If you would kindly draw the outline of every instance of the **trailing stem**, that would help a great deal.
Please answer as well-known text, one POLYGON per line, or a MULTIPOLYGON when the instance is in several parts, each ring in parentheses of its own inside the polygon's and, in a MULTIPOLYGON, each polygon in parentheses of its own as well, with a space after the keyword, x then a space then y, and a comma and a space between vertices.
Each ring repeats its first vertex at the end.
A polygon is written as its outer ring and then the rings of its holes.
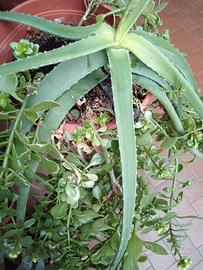
POLYGON ((2 170, 0 175, 0 179, 2 179, 4 176, 6 172, 8 165, 9 158, 11 151, 13 143, 14 138, 20 121, 24 111, 26 105, 27 99, 29 97, 26 97, 23 104, 22 105, 21 109, 19 111, 13 126, 9 137, 8 143, 4 156, 4 158, 2 166, 2 170))

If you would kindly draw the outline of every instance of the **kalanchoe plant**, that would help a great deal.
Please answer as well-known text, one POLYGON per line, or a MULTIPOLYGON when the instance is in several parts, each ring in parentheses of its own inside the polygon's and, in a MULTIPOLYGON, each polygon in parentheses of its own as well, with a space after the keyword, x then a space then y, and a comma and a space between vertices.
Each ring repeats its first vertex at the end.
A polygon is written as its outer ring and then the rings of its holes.
POLYGON ((35 55, 37 54, 39 49, 39 45, 37 44, 32 43, 25 39, 21 39, 20 42, 12 42, 10 45, 13 50, 13 55, 14 55, 16 59, 26 58, 26 57, 35 55))
MULTIPOLYGON (((57 190, 59 204, 52 208, 51 214, 57 218, 62 218, 66 215, 67 209, 66 201, 70 206, 70 216, 71 209, 77 207, 80 196, 80 191, 74 182, 80 175, 76 165, 69 162, 49 144, 55 131, 74 104, 91 89, 106 78, 106 73, 100 69, 104 66, 110 72, 116 121, 117 125, 122 178, 122 194, 123 198, 121 235, 117 242, 115 234, 103 236, 112 240, 104 244, 101 251, 93 255, 92 262, 96 265, 101 254, 106 254, 102 261, 107 260, 109 269, 117 269, 127 249, 123 264, 123 269, 129 269, 129 265, 133 264, 135 270, 143 248, 156 249, 155 244, 144 242, 136 235, 136 231, 139 227, 148 231, 155 229, 161 235, 166 235, 177 253, 179 251, 179 245, 173 233, 173 225, 171 220, 175 215, 171 211, 172 207, 182 199, 181 191, 175 199, 174 194, 177 178, 177 174, 180 169, 178 158, 172 158, 169 165, 165 159, 159 159, 159 152, 151 146, 151 133, 157 135, 158 141, 163 141, 162 148, 170 149, 169 154, 173 153, 177 156, 181 150, 189 150, 195 155, 202 157, 202 134, 203 104, 197 90, 194 77, 183 55, 166 40, 164 35, 154 32, 154 28, 150 26, 154 23, 146 11, 153 4, 153 0, 145 0, 135 1, 131 0, 119 10, 122 16, 118 26, 112 27, 103 22, 99 22, 88 26, 66 26, 28 15, 9 12, 0 12, 0 19, 13 22, 22 23, 74 42, 63 47, 14 61, 0 66, 0 90, 12 96, 22 102, 22 96, 16 94, 16 88, 19 84, 16 73, 21 72, 21 78, 26 71, 48 65, 59 64, 37 84, 31 85, 34 91, 27 91, 22 106, 17 115, 8 139, 8 144, 2 165, 1 178, 2 183, 10 185, 10 179, 18 178, 20 188, 17 204, 16 218, 18 231, 28 226, 25 221, 26 205, 30 190, 30 184, 34 176, 39 164, 51 174, 56 175, 60 172, 59 164, 42 155, 46 151, 63 162, 62 166, 72 171, 72 184, 60 181, 57 190), (152 93, 161 103, 167 114, 167 120, 161 123, 159 119, 155 120, 146 114, 144 120, 144 125, 140 122, 134 126, 132 84, 136 84, 152 93), (170 191, 169 202, 164 201, 151 193, 145 198, 145 184, 141 176, 138 177, 137 168, 141 170, 148 170, 152 176, 162 179, 173 179, 173 184, 170 191), (146 19, 144 28, 134 27, 137 20, 143 13, 146 19), (140 252, 136 254, 132 253, 132 247, 136 242, 140 247, 140 252), (156 215, 153 208, 162 210, 166 216, 162 218, 156 215), (34 135, 25 137, 30 132, 33 125, 37 125, 37 129, 34 135), (136 187, 139 192, 143 196, 136 198, 136 187), (22 161, 29 162, 24 167, 22 161), (146 154, 150 161, 146 163, 146 154)), ((85 176, 87 182, 97 181, 95 176, 87 172, 85 176)), ((178 267, 189 266, 189 261, 185 258, 181 258, 178 267)), ((30 50, 30 44, 25 51, 26 56, 30 50)), ((99 189, 95 190, 95 194, 99 199, 99 189)), ((15 50, 22 45, 17 43, 15 50)), ((13 249, 18 247, 20 239, 13 249)), ((94 138, 94 134, 87 138, 94 138)))

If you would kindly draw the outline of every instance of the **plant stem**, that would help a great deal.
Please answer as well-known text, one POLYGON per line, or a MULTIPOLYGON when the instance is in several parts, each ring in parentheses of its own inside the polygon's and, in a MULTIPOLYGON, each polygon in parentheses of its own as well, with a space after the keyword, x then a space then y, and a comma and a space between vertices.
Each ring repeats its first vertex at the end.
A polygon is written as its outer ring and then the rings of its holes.
POLYGON ((144 147, 144 149, 148 157, 157 169, 160 171, 160 168, 156 163, 151 157, 149 152, 148 151, 146 147, 144 147))
POLYGON ((171 208, 173 200, 174 194, 176 187, 177 182, 178 166, 178 158, 176 158, 175 161, 175 170, 173 179, 171 191, 169 205, 171 211, 171 208))
POLYGON ((78 26, 81 26, 83 23, 87 18, 87 17, 91 10, 93 6, 95 0, 92 0, 89 4, 84 14, 80 20, 78 24, 78 26))
POLYGON ((25 108, 28 96, 25 99, 23 104, 20 109, 14 124, 9 137, 8 143, 4 156, 4 158, 2 166, 2 171, 0 175, 0 179, 2 179, 4 174, 5 173, 8 166, 8 163, 11 150, 12 147, 15 134, 16 131, 19 123, 20 121, 25 108))
POLYGON ((72 207, 70 207, 68 216, 67 220, 67 224, 68 236, 68 242, 70 245, 70 229, 69 231, 70 225, 70 220, 72 212, 72 207))
MULTIPOLYGON (((169 210, 171 210, 172 206, 173 199, 174 197, 174 193, 176 188, 177 182, 178 166, 178 158, 176 158, 175 161, 175 168, 173 180, 172 185, 170 197, 169 206, 169 210)), ((176 247, 176 245, 172 228, 172 223, 170 219, 169 224, 169 232, 172 245, 174 247, 175 253, 175 254, 177 253, 178 254, 181 259, 182 257, 179 251, 176 247)))
POLYGON ((176 216, 176 218, 183 219, 203 219, 203 217, 190 215, 191 216, 176 216))
MULTIPOLYGON (((20 229, 23 225, 25 218, 26 213, 27 203, 29 196, 31 185, 32 180, 39 165, 38 161, 30 160, 28 163, 27 167, 25 170, 24 175, 27 180, 28 180, 29 184, 29 186, 26 186, 20 187, 19 193, 17 201, 17 210, 16 208, 17 224, 20 229)), ((39 124, 37 127, 33 141, 33 143, 35 143, 37 139, 39 128, 39 124)))

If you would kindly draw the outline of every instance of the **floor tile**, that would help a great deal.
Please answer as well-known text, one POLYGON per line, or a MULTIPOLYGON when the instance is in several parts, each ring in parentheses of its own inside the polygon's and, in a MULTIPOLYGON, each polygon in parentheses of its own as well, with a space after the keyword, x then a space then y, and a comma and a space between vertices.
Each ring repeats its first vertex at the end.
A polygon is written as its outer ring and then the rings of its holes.
POLYGON ((203 260, 202 262, 198 264, 198 265, 191 269, 194 270, 203 270, 203 260))

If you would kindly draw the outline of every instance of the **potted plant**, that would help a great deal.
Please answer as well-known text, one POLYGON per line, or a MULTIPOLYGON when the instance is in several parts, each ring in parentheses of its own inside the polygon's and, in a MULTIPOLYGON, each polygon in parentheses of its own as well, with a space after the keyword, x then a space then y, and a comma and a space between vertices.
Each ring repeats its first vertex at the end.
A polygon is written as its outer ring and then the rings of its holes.
MULTIPOLYGON (((1 12, 0 19, 26 24, 73 42, 60 48, 34 55, 37 51, 32 43, 27 43, 25 50, 21 50, 21 44, 15 44, 14 49, 21 52, 18 60, 0 66, 1 85, 6 113, 1 114, 3 118, 14 119, 13 128, 1 134, 8 144, 3 159, 1 176, 5 199, 4 217, 12 215, 12 223, 5 229, 11 228, 3 239, 4 247, 2 254, 8 254, 12 257, 22 258, 21 268, 31 269, 35 266, 43 269, 66 268, 75 269, 98 265, 99 269, 108 268, 137 269, 138 263, 146 258, 142 255, 143 247, 163 254, 167 252, 158 244, 144 241, 138 233, 156 230, 161 237, 166 236, 180 257, 178 264, 179 269, 187 269, 191 263, 189 259, 181 256, 179 243, 173 229, 173 219, 178 215, 171 209, 183 199, 182 191, 176 194, 177 178, 182 168, 179 159, 183 152, 190 151, 196 156, 202 157, 202 132, 203 104, 196 88, 194 78, 183 55, 169 43, 165 35, 155 31, 159 21, 157 15, 158 10, 153 1, 141 0, 135 4, 130 0, 126 6, 122 3, 110 13, 121 13, 121 19, 118 25, 113 27, 102 21, 104 16, 97 16, 99 22, 86 26, 67 26, 24 14, 1 12), (53 136, 66 115, 78 100, 99 83, 105 80, 110 73, 118 138, 106 128, 107 116, 101 115, 72 134, 66 133, 66 141, 56 146, 53 136), (132 85, 137 85, 153 94, 163 107, 165 113, 154 113, 147 111, 141 115, 138 122, 134 124, 132 85), (36 207, 32 218, 25 220, 26 212, 26 205, 32 181, 35 176, 53 191, 36 207), (144 177, 139 172, 144 171, 155 178, 171 181, 172 186, 159 193, 149 193, 144 177), (52 64, 59 64, 42 79, 32 75, 32 70, 52 64), (13 118, 14 109, 8 101, 6 93, 19 101, 21 105, 17 114, 13 118), (20 188, 17 197, 11 196, 10 189, 14 180, 20 188), (143 27, 134 28, 136 20, 142 13, 146 19, 143 27), (159 155, 165 148, 169 153, 168 160, 159 155), (152 143, 152 138, 162 142, 158 149, 152 143), (40 255, 40 245, 46 247, 47 254, 40 255), (46 171, 41 174, 36 173, 39 165, 46 171), (16 217, 11 208, 16 202, 16 217), (46 226, 40 224, 47 219, 46 226), (66 255, 73 250, 73 256, 66 255), (99 131, 94 127, 99 124, 99 131), (122 212, 122 223, 119 219, 122 212), (103 179, 105 186, 101 188, 103 179), (109 188, 109 181, 113 188, 109 188), (92 245, 87 248, 87 243, 92 245)), ((191 183, 178 183, 182 189, 191 183)))

